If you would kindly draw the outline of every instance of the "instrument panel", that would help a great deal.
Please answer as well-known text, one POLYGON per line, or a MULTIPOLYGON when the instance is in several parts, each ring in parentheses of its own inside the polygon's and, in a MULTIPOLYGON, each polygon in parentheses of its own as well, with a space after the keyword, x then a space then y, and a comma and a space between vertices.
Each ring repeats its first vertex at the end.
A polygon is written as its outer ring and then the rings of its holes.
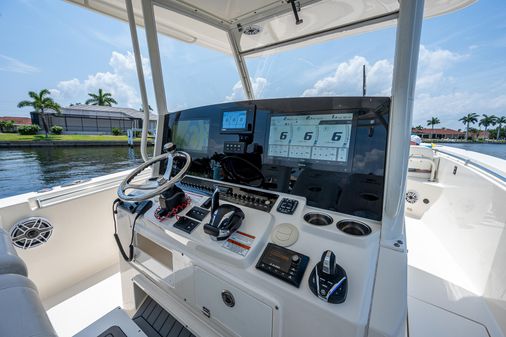
POLYGON ((296 161, 302 159, 309 159, 317 161, 339 162, 347 165, 351 136, 353 113, 329 114, 271 116, 268 143, 268 148, 267 155, 273 157, 290 159, 296 161))
POLYGON ((309 206, 376 220, 381 220, 390 97, 323 97, 319 98, 298 98, 259 100, 226 103, 189 109, 169 114, 165 117, 163 142, 174 142, 178 149, 188 152, 193 157, 189 175, 261 189, 268 193, 280 192, 305 197, 309 206))

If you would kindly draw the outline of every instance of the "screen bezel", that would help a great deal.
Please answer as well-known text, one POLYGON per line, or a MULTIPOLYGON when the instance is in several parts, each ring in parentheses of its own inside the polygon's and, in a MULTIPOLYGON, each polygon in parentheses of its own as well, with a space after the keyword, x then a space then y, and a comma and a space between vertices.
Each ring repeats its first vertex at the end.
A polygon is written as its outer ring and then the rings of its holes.
POLYGON ((249 107, 239 108, 239 107, 232 109, 226 109, 221 111, 220 116, 220 133, 225 134, 254 134, 255 114, 255 106, 251 106, 249 107), (246 111, 246 124, 244 128, 227 129, 223 127, 223 120, 226 113, 235 112, 241 112, 246 111))

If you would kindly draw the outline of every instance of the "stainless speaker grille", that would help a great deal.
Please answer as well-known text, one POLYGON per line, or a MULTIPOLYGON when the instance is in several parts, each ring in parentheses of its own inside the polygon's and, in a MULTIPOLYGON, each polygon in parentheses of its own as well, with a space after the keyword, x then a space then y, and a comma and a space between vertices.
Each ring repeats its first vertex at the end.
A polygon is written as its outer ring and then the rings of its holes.
POLYGON ((10 232, 11 242, 17 247, 24 249, 34 248, 48 241, 52 234, 53 227, 46 218, 39 217, 31 217, 17 222, 12 228, 10 232))
POLYGON ((419 194, 415 191, 407 191, 406 194, 406 202, 413 204, 417 202, 419 198, 418 195, 419 194))

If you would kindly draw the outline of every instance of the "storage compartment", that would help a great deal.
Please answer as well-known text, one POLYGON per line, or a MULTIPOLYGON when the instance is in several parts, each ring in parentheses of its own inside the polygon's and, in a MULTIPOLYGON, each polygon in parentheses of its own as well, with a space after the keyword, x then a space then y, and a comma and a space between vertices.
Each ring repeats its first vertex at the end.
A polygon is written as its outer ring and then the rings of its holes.
POLYGON ((352 220, 344 220, 337 223, 337 228, 343 232, 350 235, 359 236, 365 236, 370 234, 371 232, 371 228, 367 225, 361 222, 356 221, 352 220))
POLYGON ((172 254, 169 250, 165 249, 152 241, 139 234, 136 235, 137 243, 136 247, 141 250, 145 253, 164 266, 171 270, 173 269, 172 254))
POLYGON ((310 224, 317 226, 326 226, 332 224, 333 221, 332 217, 322 213, 310 212, 311 213, 306 213, 304 216, 304 220, 310 224))
POLYGON ((216 321, 229 330, 242 337, 272 337, 272 308, 228 283, 223 281, 199 268, 195 266, 195 292, 196 304, 200 311, 212 321, 216 321))
POLYGON ((156 280, 158 279, 162 280, 171 287, 175 286, 174 272, 173 267, 173 256, 172 252, 160 246, 149 239, 139 234, 136 234, 135 258, 131 263, 135 265, 137 269, 147 276, 156 280))

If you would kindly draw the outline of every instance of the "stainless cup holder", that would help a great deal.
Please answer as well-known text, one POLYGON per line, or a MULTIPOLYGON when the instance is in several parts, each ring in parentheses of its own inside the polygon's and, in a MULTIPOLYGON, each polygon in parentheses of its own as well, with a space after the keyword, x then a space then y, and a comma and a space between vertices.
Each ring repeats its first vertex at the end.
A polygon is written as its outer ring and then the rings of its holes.
POLYGON ((310 224, 312 225, 319 226, 326 226, 332 224, 333 220, 331 217, 325 214, 313 212, 309 212, 311 213, 306 213, 304 216, 304 220, 310 224))
POLYGON ((342 220, 337 223, 337 228, 343 232, 350 235, 359 236, 365 236, 370 234, 372 230, 369 226, 361 222, 356 221, 352 220, 342 220))

